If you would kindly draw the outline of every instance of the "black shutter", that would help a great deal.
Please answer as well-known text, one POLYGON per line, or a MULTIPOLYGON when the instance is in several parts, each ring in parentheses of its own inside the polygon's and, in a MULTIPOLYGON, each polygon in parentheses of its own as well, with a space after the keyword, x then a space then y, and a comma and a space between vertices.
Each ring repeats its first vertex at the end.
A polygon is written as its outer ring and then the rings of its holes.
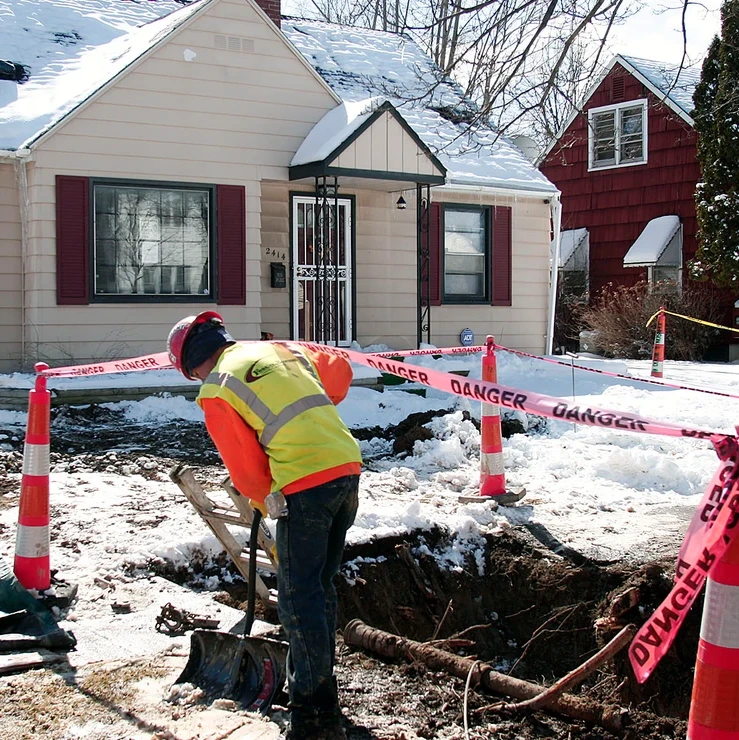
POLYGON ((495 206, 492 213, 492 257, 491 261, 492 269, 492 306, 512 306, 511 269, 512 238, 511 233, 512 211, 510 207, 495 206))
POLYGON ((219 305, 244 305, 246 301, 246 194, 244 186, 217 185, 217 230, 218 248, 217 271, 217 301, 219 305))
POLYGON ((430 303, 433 307, 441 305, 442 279, 441 271, 442 259, 441 253, 443 242, 441 216, 441 204, 432 202, 430 206, 430 238, 429 242, 430 246, 430 303))
POLYGON ((56 257, 57 305, 89 305, 89 178, 58 175, 56 179, 56 257))

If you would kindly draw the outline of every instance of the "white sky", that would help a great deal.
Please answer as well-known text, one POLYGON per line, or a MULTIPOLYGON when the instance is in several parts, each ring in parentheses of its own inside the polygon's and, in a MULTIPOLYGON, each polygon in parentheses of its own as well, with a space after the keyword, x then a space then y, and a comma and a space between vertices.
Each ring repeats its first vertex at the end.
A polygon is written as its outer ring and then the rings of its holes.
MULTIPOLYGON (((613 30, 610 48, 612 52, 676 64, 680 64, 683 48, 683 40, 681 28, 682 0, 645 0, 644 7, 622 25, 613 30)), ((689 5, 686 18, 688 54, 692 62, 700 62, 704 56, 713 37, 720 33, 720 0, 702 0, 700 4, 693 2, 689 5)))

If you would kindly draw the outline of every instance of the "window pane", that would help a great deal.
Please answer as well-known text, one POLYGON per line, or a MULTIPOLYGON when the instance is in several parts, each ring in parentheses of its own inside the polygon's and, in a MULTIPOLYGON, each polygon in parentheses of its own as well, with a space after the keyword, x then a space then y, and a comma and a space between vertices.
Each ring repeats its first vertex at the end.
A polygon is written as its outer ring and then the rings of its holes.
POLYGON ((653 278, 655 282, 668 281, 677 282, 679 278, 679 268, 675 266, 657 266, 655 265, 653 269, 653 278))
POLYGON ((445 266, 447 271, 451 273, 478 274, 484 273, 484 255, 463 255, 451 253, 447 253, 445 266))
POLYGON ((95 231, 96 293, 128 295, 145 294, 180 295, 206 295, 211 293, 209 275, 210 235, 209 231, 210 197, 209 191, 171 188, 96 185, 94 190, 95 210, 95 231))
POLYGON ((484 296, 483 290, 482 275, 468 275, 452 274, 446 276, 445 286, 447 294, 474 297, 480 297, 484 296))
POLYGON ((616 161, 615 138, 615 111, 607 111, 609 112, 599 113, 592 116, 592 129, 591 134, 592 138, 593 162, 596 165, 612 164, 616 161))
POLYGON ((485 209, 460 209, 446 208, 444 212, 444 291, 447 296, 484 299, 486 294, 485 258, 487 245, 486 214, 485 209))
POLYGON ((629 161, 641 161, 643 158, 643 109, 640 105, 639 107, 622 109, 621 113, 620 162, 629 161))

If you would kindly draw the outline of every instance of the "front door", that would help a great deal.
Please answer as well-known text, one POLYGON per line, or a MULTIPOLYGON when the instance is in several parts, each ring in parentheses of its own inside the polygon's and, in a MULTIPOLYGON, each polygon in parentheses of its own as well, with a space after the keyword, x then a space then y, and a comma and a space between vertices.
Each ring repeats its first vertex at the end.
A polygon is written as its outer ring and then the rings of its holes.
POLYGON ((292 252, 293 339, 348 347, 352 337, 352 321, 351 208, 351 199, 323 199, 307 196, 293 196, 292 203, 293 241, 292 252))

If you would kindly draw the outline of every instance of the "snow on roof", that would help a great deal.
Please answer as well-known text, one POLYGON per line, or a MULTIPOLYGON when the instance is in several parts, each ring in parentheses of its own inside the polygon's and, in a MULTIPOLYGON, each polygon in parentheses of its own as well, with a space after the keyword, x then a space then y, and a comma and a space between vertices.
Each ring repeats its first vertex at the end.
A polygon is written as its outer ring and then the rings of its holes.
POLYGON ((358 102, 373 96, 381 96, 393 104, 402 116, 447 169, 447 182, 451 184, 481 186, 554 193, 557 189, 529 161, 520 150, 490 127, 483 126, 471 135, 464 120, 475 110, 454 82, 442 76, 435 64, 414 41, 404 35, 295 18, 283 18, 282 29, 286 36, 345 102, 358 102))
POLYGON ((681 225, 679 217, 675 215, 665 215, 649 221, 637 239, 629 249, 623 261, 624 267, 647 266, 657 264, 679 264, 672 253, 678 251, 677 257, 679 261, 679 250, 669 250, 669 254, 664 254, 679 230, 681 225))
POLYGON ((330 111, 316 124, 303 141, 291 162, 291 166, 323 161, 359 127, 384 101, 380 96, 357 101, 346 101, 330 111))
POLYGON ((5 88, 0 103, 0 149, 17 149, 29 145, 53 125, 195 13, 207 0, 187 4, 184 0, 148 0, 144 3, 106 0, 0 0, 0 56, 4 59, 22 64, 30 70, 30 80, 24 84, 2 81, 0 85, 17 87, 17 99, 8 100, 5 88))
POLYGON ((577 249, 588 235, 588 228, 580 228, 578 229, 566 230, 561 232, 560 243, 559 263, 558 267, 564 267, 577 249))
POLYGON ((679 66, 666 64, 661 62, 629 56, 620 55, 621 59, 625 60, 653 85, 663 96, 668 94, 668 98, 682 110, 685 114, 690 115, 694 107, 693 102, 693 94, 701 76, 700 70, 685 68, 681 70, 679 66))

